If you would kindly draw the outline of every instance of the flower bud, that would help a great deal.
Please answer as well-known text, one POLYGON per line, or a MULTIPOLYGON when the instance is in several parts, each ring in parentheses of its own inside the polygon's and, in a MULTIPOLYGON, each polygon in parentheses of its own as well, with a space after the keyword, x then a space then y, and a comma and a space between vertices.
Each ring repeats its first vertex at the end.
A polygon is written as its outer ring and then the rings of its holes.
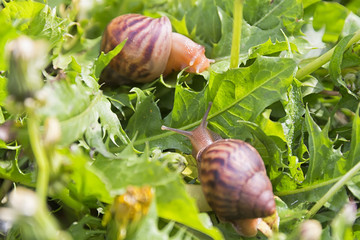
POLYGON ((29 97, 33 97, 36 91, 40 89, 43 85, 43 81, 41 75, 41 71, 44 67, 46 63, 47 49, 47 45, 42 41, 36 41, 24 36, 22 36, 12 41, 6 46, 6 50, 9 64, 8 87, 7 85, 9 95, 14 97, 18 101, 22 101, 29 97))
POLYGON ((125 239, 126 235, 129 230, 134 228, 143 217, 147 215, 152 201, 153 196, 153 192, 152 188, 148 186, 138 187, 133 186, 129 186, 124 194, 115 197, 114 201, 110 208, 106 212, 103 219, 103 225, 107 225, 108 231, 109 236, 112 236, 112 238, 120 240, 125 239))
POLYGON ((61 127, 60 123, 58 119, 54 117, 48 117, 45 121, 44 128, 45 126, 44 137, 44 145, 47 146, 55 145, 61 138, 61 127))
POLYGON ((10 205, 13 209, 17 211, 19 215, 27 216, 31 216, 35 215, 39 208, 39 201, 38 197, 35 192, 29 189, 22 187, 17 187, 16 190, 15 190, 10 193, 9 200, 10 205))
POLYGON ((311 219, 312 220, 307 220, 302 223, 301 224, 299 227, 299 240, 317 240, 321 239, 322 229, 322 227, 319 221, 311 219))

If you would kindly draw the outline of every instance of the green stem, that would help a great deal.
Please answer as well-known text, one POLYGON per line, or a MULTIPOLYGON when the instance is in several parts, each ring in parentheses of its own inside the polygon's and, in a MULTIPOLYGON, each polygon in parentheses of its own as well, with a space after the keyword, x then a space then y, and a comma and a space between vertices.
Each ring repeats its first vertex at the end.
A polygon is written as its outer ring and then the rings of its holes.
POLYGON ((58 194, 55 194, 55 197, 60 199, 64 204, 76 211, 76 214, 84 214, 88 212, 90 210, 80 202, 77 201, 71 197, 68 189, 67 188, 63 188, 58 194))
MULTIPOLYGON (((332 48, 332 49, 327 52, 297 71, 296 78, 299 80, 301 80, 305 78, 305 77, 313 72, 318 69, 330 60, 333 54, 335 47, 332 48)), ((360 30, 358 30, 348 43, 346 46, 346 48, 348 48, 353 44, 359 41, 360 39, 360 30)))
POLYGON ((44 208, 46 205, 46 200, 48 188, 49 180, 49 163, 44 149, 41 143, 41 137, 39 129, 40 128, 38 120, 30 109, 29 113, 28 124, 28 129, 30 140, 31 146, 37 163, 38 169, 36 185, 36 190, 41 204, 44 208))
POLYGON ((243 0, 234 0, 234 16, 233 29, 232 42, 231 53, 230 64, 230 68, 237 68, 239 65, 239 56, 240 52, 241 34, 242 23, 243 13, 243 0))
POLYGON ((326 181, 316 184, 315 184, 301 188, 297 189, 284 191, 276 192, 274 194, 279 197, 287 196, 289 195, 293 195, 301 193, 308 192, 313 190, 319 188, 332 184, 338 181, 342 177, 337 177, 339 178, 336 178, 326 181))
POLYGON ((345 175, 341 177, 339 181, 335 183, 323 197, 319 200, 316 203, 306 214, 306 218, 310 218, 314 216, 323 205, 341 189, 353 176, 355 176, 360 169, 360 162, 358 162, 355 166, 348 171, 345 175))
POLYGON ((6 195, 12 186, 13 184, 13 182, 7 179, 4 179, 4 180, 0 188, 0 203, 2 200, 6 195))

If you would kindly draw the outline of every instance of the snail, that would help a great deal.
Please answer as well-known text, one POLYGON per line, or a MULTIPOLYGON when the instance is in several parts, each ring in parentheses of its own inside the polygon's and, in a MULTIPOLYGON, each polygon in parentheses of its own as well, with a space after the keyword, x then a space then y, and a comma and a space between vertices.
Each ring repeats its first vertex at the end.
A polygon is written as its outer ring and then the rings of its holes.
POLYGON ((137 14, 126 14, 113 19, 107 26, 102 38, 101 45, 101 50, 105 53, 109 52, 126 39, 127 40, 123 48, 119 54, 115 56, 101 74, 100 79, 105 82, 121 84, 128 84, 133 82, 140 83, 152 82, 162 74, 165 76, 174 71, 179 71, 185 68, 185 71, 193 73, 200 73, 207 69, 213 61, 205 56, 205 48, 186 37, 177 33, 173 33, 171 23, 168 17, 164 16, 160 18, 153 18, 137 14))
POLYGON ((169 130, 186 136, 190 139, 193 146, 193 154, 196 157, 200 183, 203 192, 208 203, 220 220, 231 223, 239 234, 245 236, 256 236, 257 230, 264 226, 263 218, 276 214, 276 207, 271 183, 267 175, 263 161, 256 149, 249 144, 243 141, 235 139, 222 139, 211 131, 207 129, 207 117, 210 112, 211 103, 204 116, 200 125, 192 131, 186 131, 163 126, 161 130, 169 130))

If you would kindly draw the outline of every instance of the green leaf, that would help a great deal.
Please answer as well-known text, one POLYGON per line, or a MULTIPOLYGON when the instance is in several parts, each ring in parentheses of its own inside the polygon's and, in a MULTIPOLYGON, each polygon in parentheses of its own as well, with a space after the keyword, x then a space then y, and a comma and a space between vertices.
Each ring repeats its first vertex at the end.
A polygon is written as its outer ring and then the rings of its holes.
MULTIPOLYGON (((253 26, 244 21, 243 20, 241 38, 240 54, 240 58, 244 63, 247 58, 248 54, 248 50, 252 47, 262 44, 269 40, 269 38, 274 41, 276 40, 283 40, 284 38, 279 26, 273 29, 267 30, 263 30, 253 26)), ((216 58, 230 56, 230 49, 232 38, 232 18, 223 11, 224 10, 219 9, 219 14, 221 21, 222 26, 221 29, 222 34, 219 42, 215 43, 212 51, 211 58, 216 58)))
MULTIPOLYGON (((262 1, 245 1, 244 8, 244 20, 242 26, 240 56, 242 62, 245 62, 250 48, 264 43, 270 40, 274 43, 285 40, 281 29, 291 32, 296 32, 302 24, 296 20, 301 18, 302 10, 300 2, 296 0, 286 1, 279 0, 270 2, 264 0, 262 1), (278 15, 279 11, 282 14, 278 15)), ((218 12, 221 22, 221 37, 219 41, 215 43, 212 52, 211 57, 214 58, 230 56, 230 49, 232 38, 232 23, 233 21, 231 15, 220 8, 218 8, 218 12)))
POLYGON ((142 219, 140 223, 137 227, 135 232, 131 233, 130 232, 126 238, 127 239, 131 240, 144 239, 146 238, 151 239, 170 239, 169 234, 172 229, 173 229, 174 223, 171 222, 161 230, 158 229, 158 222, 159 220, 157 214, 156 204, 156 200, 154 199, 150 206, 148 214, 142 219))
POLYGON ((0 160, 0 178, 5 179, 7 179, 11 181, 20 183, 25 185, 26 186, 30 186, 32 187, 36 185, 33 181, 34 177, 35 177, 33 172, 27 173, 23 173, 20 169, 18 165, 18 161, 16 160, 0 160))
POLYGON ((7 79, 4 77, 0 76, 0 106, 4 106, 4 101, 6 98, 8 93, 7 92, 7 79))
POLYGON ((282 124, 287 144, 288 150, 288 160, 290 173, 297 183, 303 182, 304 178, 303 172, 300 167, 302 165, 297 156, 295 156, 296 147, 302 143, 298 143, 297 140, 302 133, 303 123, 303 119, 302 117, 305 112, 302 100, 301 89, 300 90, 301 83, 294 81, 289 88, 287 101, 283 101, 284 109, 287 115, 282 120, 282 124))
POLYGON ((303 97, 307 96, 311 94, 318 93, 324 90, 324 86, 315 78, 311 76, 309 76, 301 80, 302 83, 301 88, 302 95, 303 97))
POLYGON ((103 131, 100 123, 96 122, 95 122, 87 128, 85 132, 85 137, 86 141, 91 148, 93 150, 100 153, 101 154, 106 157, 111 158, 116 158, 116 155, 110 152, 108 148, 105 144, 103 140, 103 131))
POLYGON ((333 149, 333 141, 330 140, 328 136, 328 130, 330 126, 329 122, 322 131, 311 117, 308 108, 306 112, 305 122, 309 136, 309 149, 310 157, 308 170, 305 178, 307 183, 312 183, 321 180, 325 180, 336 177, 344 173, 344 164, 345 160, 342 154, 339 149, 333 149))
MULTIPOLYGON (((0 70, 6 70, 8 64, 5 58, 5 47, 7 42, 11 40, 16 38, 18 35, 15 28, 8 22, 4 13, 2 12, 5 10, 1 10, 3 11, 0 11, 0 24, 1 26, 0 30, 0 34, 1 38, 0 39, 0 70)), ((3 82, 2 78, 1 76, 0 82, 3 82)))
MULTIPOLYGON (((354 35, 355 34, 352 34, 347 36, 340 40, 338 44, 336 46, 333 54, 330 61, 329 68, 329 72, 332 79, 336 84, 336 85, 341 86, 345 89, 347 89, 347 87, 345 83, 342 78, 341 71, 341 67, 344 53, 347 48, 346 47, 348 43, 354 35)), ((349 90, 348 93, 353 95, 349 90)))
POLYGON ((4 3, 5 7, 1 12, 6 18, 9 23, 13 23, 16 27, 16 28, 22 32, 26 32, 31 24, 31 20, 35 18, 41 11, 45 6, 44 4, 38 2, 30 1, 12 1, 8 3, 4 3))
POLYGON ((106 53, 102 52, 101 53, 99 57, 95 62, 94 64, 95 68, 95 77, 98 78, 99 78, 102 71, 110 62, 115 56, 119 54, 126 42, 126 39, 119 44, 112 50, 105 54, 106 53))
POLYGON ((232 18, 225 12, 222 9, 218 8, 218 13, 219 17, 221 20, 221 36, 220 40, 216 43, 214 44, 211 55, 212 58, 217 57, 219 57, 230 56, 230 52, 231 48, 230 49, 232 38, 232 27, 232 18))
POLYGON ((43 90, 45 96, 49 96, 46 100, 46 105, 37 111, 45 118, 47 116, 54 116, 58 118, 61 124, 62 135, 61 142, 63 145, 71 143, 80 137, 91 123, 96 121, 98 117, 97 113, 94 109, 98 101, 101 101, 101 94, 97 95, 93 100, 90 99, 90 95, 86 92, 84 88, 78 85, 70 84, 64 81, 60 81, 53 84, 47 84, 43 90), (84 93, 82 94, 78 94, 79 91, 84 93))
POLYGON ((56 16, 56 11, 51 9, 46 5, 39 13, 34 16, 29 25, 27 30, 24 32, 28 35, 33 36, 36 38, 46 39, 50 43, 51 48, 56 46, 62 39, 65 32, 65 28, 67 21, 61 19, 56 16))
POLYGON ((252 121, 268 106, 275 102, 286 98, 286 92, 293 79, 293 75, 295 68, 295 63, 289 59, 260 57, 249 67, 230 70, 222 74, 212 73, 209 81, 208 96, 214 103, 210 113, 209 120, 214 118, 211 124, 221 132, 228 136, 234 136, 234 123, 240 119, 248 121, 252 121))
POLYGON ((180 176, 170 171, 156 159, 149 159, 146 152, 141 156, 137 156, 129 145, 120 155, 123 159, 113 160, 99 158, 94 162, 94 166, 107 177, 108 185, 113 195, 119 193, 126 187, 130 185, 141 186, 146 184, 155 188, 158 216, 181 223, 206 234, 216 239, 222 239, 221 235, 215 228, 211 227, 210 221, 204 222, 199 216, 194 200, 188 196, 185 190, 185 186, 180 176))
MULTIPOLYGON (((207 98, 205 94, 206 92, 206 88, 200 92, 196 92, 188 88, 177 84, 175 91, 175 98, 172 111, 164 120, 164 125, 179 128, 185 125, 187 129, 197 126, 202 118, 204 113, 208 106, 207 98)), ((185 152, 190 153, 192 148, 190 142, 186 137, 179 134, 173 134, 169 132, 165 132, 163 131, 161 135, 165 135, 166 141, 156 139, 156 145, 164 149, 175 148, 181 151, 185 152)))
POLYGON ((202 119, 204 113, 206 109, 208 104, 206 101, 206 94, 205 96, 206 89, 200 92, 196 92, 189 88, 181 86, 182 85, 177 85, 175 89, 175 94, 174 98, 175 98, 172 111, 170 115, 165 118, 165 124, 171 126, 176 127, 180 127, 184 125, 184 124, 188 124, 200 119, 202 119), (200 107, 203 111, 198 111, 200 107))
POLYGON ((217 12, 218 6, 216 5, 214 0, 204 0, 191 5, 194 7, 187 6, 188 8, 186 12, 184 17, 186 21, 187 28, 191 34, 191 38, 197 42, 201 43, 206 46, 211 45, 219 40, 220 36, 220 19, 217 12), (207 20, 207 24, 203 24, 205 19, 207 20))
POLYGON ((62 155, 70 160, 72 165, 71 166, 73 171, 70 176, 71 180, 67 188, 70 190, 70 196, 78 201, 83 203, 90 207, 97 207, 97 201, 101 200, 100 201, 109 203, 112 199, 108 187, 107 178, 101 174, 104 174, 90 164, 90 159, 79 151, 70 153, 68 149, 58 151, 60 155, 62 155))
POLYGON ((91 94, 86 87, 79 84, 70 84, 64 80, 47 84, 42 91, 42 95, 46 97, 45 105, 36 111, 45 118, 48 116, 54 116, 58 118, 61 124, 61 129, 62 133, 61 144, 66 145, 80 138, 89 127, 100 120, 103 130, 114 143, 116 143, 115 137, 119 138, 124 143, 130 142, 122 128, 116 114, 112 112, 110 103, 106 97, 100 92, 93 96, 91 94), (82 94, 77 93, 82 92, 82 94))
POLYGON ((289 46, 288 44, 290 44, 291 51, 298 51, 298 50, 295 44, 286 42, 287 41, 279 42, 277 39, 275 43, 273 43, 270 39, 264 43, 257 46, 251 47, 249 50, 249 59, 255 58, 258 56, 270 55, 276 53, 278 53, 282 51, 287 51, 289 46))
POLYGON ((320 0, 303 0, 303 7, 305 8, 317 2, 322 1, 320 0))
POLYGON ((301 10, 302 12, 301 2, 296 0, 287 1, 281 0, 268 1, 264 0, 260 1, 256 0, 249 0, 245 1, 244 8, 247 11, 244 11, 244 19, 251 25, 259 28, 264 30, 267 29, 272 29, 280 25, 282 25, 286 27, 288 31, 293 32, 296 28, 297 21, 301 16, 301 10))
POLYGON ((246 127, 245 129, 255 135, 260 142, 260 143, 254 141, 253 146, 257 149, 263 160, 266 165, 270 165, 270 170, 268 173, 270 179, 275 179, 279 175, 278 168, 285 166, 282 162, 282 153, 281 146, 277 145, 277 142, 272 138, 266 135, 260 127, 253 123, 246 121, 239 121, 239 124, 246 127))
POLYGON ((271 137, 275 139, 275 141, 279 142, 279 145, 286 142, 286 140, 282 123, 270 120, 271 110, 266 110, 258 117, 257 121, 259 125, 259 127, 263 130, 266 135, 271 137))
POLYGON ((174 27, 175 32, 179 33, 185 36, 190 36, 190 34, 186 24, 188 22, 184 19, 186 19, 186 16, 184 16, 179 20, 173 16, 171 15, 167 15, 169 18, 171 22, 173 29, 174 27))
POLYGON ((358 176, 354 176, 346 185, 347 187, 356 198, 360 198, 360 175, 356 175, 358 176))
POLYGON ((357 15, 353 13, 355 12, 350 12, 345 21, 345 24, 342 32, 342 36, 346 36, 356 32, 359 29, 360 25, 360 17, 357 15))
POLYGON ((13 1, 5 4, 4 8, 1 13, 5 15, 8 22, 13 24, 17 29, 23 33, 36 38, 46 39, 50 44, 51 47, 53 47, 61 41, 65 32, 65 21, 61 19, 56 16, 56 12, 51 10, 49 7, 41 3, 30 1, 21 1, 19 2, 13 1))
MULTIPOLYGON (((355 67, 359 65, 360 65, 360 61, 359 50, 358 46, 354 45, 356 46, 352 46, 346 51, 345 52, 343 58, 341 67, 342 69, 355 67)), ((348 77, 346 74, 344 77, 345 82, 348 77)))
POLYGON ((315 31, 325 27, 325 33, 322 39, 325 42, 336 42, 339 36, 342 31, 346 18, 349 12, 345 7, 335 2, 325 2, 321 1, 316 5, 316 9, 314 13, 314 17, 313 24, 315 31), (336 19, 336 21, 332 20, 336 19))
POLYGON ((100 122, 103 129, 109 136, 113 143, 117 144, 116 143, 115 137, 118 137, 122 142, 126 144, 130 142, 130 141, 122 127, 119 120, 117 116, 111 109, 111 105, 109 101, 106 97, 102 96, 101 98, 94 107, 95 108, 94 110, 98 113, 100 122))
POLYGON ((346 169, 350 169, 352 167, 360 161, 360 143, 359 145, 360 137, 360 123, 359 110, 359 106, 358 109, 353 120, 352 127, 351 141, 351 145, 348 157, 347 165, 346 169))
POLYGON ((73 222, 73 224, 69 227, 68 231, 74 239, 81 240, 87 240, 92 237, 96 238, 104 238, 105 232, 101 224, 101 220, 97 217, 92 216, 88 215, 86 215, 77 222, 73 222))
POLYGON ((126 130, 129 134, 130 138, 134 138, 136 135, 136 139, 145 139, 160 132, 161 132, 161 119, 160 110, 154 102, 154 97, 151 92, 148 96, 138 88, 133 88, 135 89, 131 90, 137 94, 137 103, 135 108, 135 112, 129 120, 128 126, 127 126, 126 130))
MULTIPOLYGON (((295 69, 295 65, 293 61, 289 59, 259 57, 250 67, 230 70, 224 73, 219 73, 211 72, 208 87, 200 92, 195 92, 177 85, 173 110, 169 116, 165 119, 165 125, 178 128, 187 129, 191 129, 199 124, 208 105, 209 100, 213 103, 208 119, 210 123, 210 128, 216 132, 224 135, 228 137, 241 138, 248 135, 243 126, 239 126, 236 124, 239 120, 254 121, 259 114, 268 106, 277 101, 286 98, 286 91, 293 79, 293 74, 295 69), (268 96, 265 100, 262 96, 268 96)), ((167 139, 166 143, 158 144, 158 146, 183 150, 187 148, 189 153, 189 140, 184 147, 184 137, 168 133, 163 133, 167 139)), ((160 139, 162 135, 152 136, 151 140, 160 139)))

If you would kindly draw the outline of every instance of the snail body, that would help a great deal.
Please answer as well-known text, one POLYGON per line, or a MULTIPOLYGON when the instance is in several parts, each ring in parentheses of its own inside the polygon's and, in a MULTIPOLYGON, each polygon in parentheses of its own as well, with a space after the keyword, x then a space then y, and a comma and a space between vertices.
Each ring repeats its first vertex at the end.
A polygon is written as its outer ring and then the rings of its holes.
POLYGON ((148 17, 138 14, 126 14, 113 19, 108 25, 103 35, 100 49, 106 53, 110 51, 123 41, 127 39, 126 43, 120 53, 112 59, 108 66, 102 72, 101 79, 106 82, 121 84, 126 84, 134 82, 139 83, 144 83, 153 81, 162 74, 166 75, 174 71, 178 71, 186 68, 186 72, 199 73, 207 69, 212 61, 206 58, 204 47, 194 42, 188 38, 180 34, 172 32, 171 22, 166 16, 159 18, 154 18, 148 17))
POLYGON ((236 231, 243 236, 253 236, 257 234, 257 228, 262 218, 270 216, 276 213, 276 207, 271 182, 267 176, 263 161, 256 149, 249 144, 243 141, 235 139, 219 139, 210 131, 206 127, 207 124, 206 119, 210 109, 209 107, 199 127, 190 132, 166 127, 162 127, 163 130, 171 130, 189 137, 193 146, 193 153, 197 159, 199 178, 202 190, 209 205, 221 220, 232 223, 236 231))

